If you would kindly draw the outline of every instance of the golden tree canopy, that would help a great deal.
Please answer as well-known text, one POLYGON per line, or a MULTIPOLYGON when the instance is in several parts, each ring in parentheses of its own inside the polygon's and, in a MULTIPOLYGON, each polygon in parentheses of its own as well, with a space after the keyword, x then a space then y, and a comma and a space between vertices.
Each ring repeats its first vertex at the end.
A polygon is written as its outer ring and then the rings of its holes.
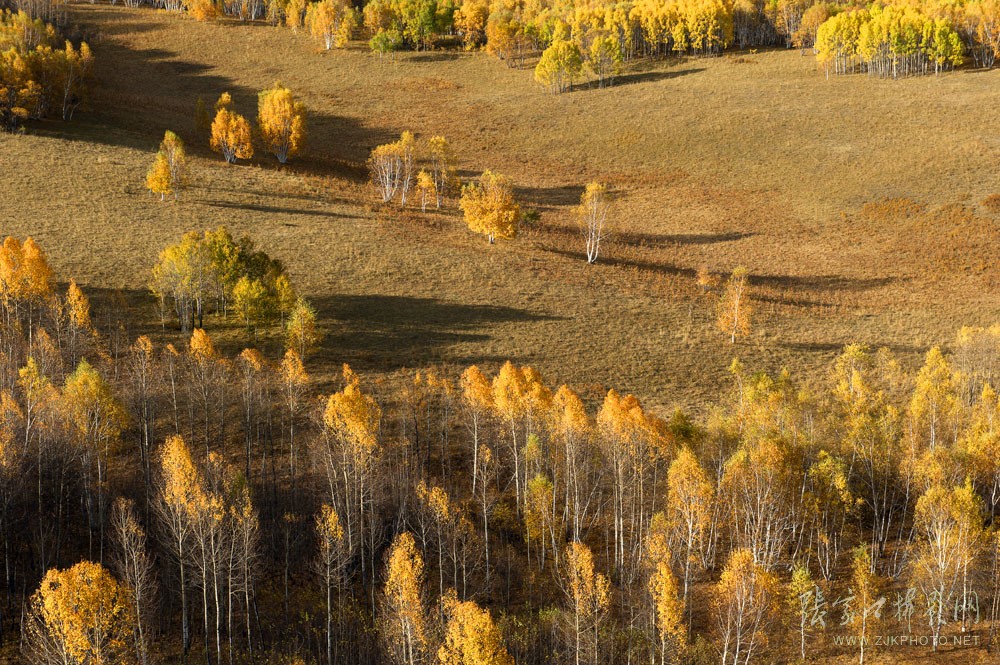
POLYGON ((508 177, 486 170, 477 181, 463 187, 460 203, 466 223, 472 231, 486 235, 491 244, 497 239, 512 239, 516 237, 522 216, 520 206, 514 198, 512 184, 508 177))
POLYGON ((302 102, 296 101, 290 89, 276 82, 271 88, 261 91, 258 96, 258 115, 257 119, 259 131, 267 151, 275 155, 280 163, 284 164, 289 157, 300 152, 304 144, 306 133, 305 121, 306 109, 302 102))
POLYGON ((250 159, 253 155, 253 147, 250 126, 247 120, 241 115, 232 111, 227 104, 218 110, 211 127, 210 147, 221 154, 227 162, 234 163, 238 159, 250 159))
POLYGON ((36 644, 46 651, 42 659, 55 657, 59 662, 86 665, 125 664, 134 662, 132 635, 135 617, 130 589, 118 582, 101 564, 84 561, 66 570, 50 569, 31 601, 31 610, 37 623, 34 628, 44 633, 36 644))
POLYGON ((514 661, 504 646, 501 632, 493 620, 488 610, 479 607, 475 602, 469 601, 459 602, 452 596, 445 599, 446 612, 449 616, 445 629, 444 644, 438 649, 438 659, 441 665, 514 665, 514 661))

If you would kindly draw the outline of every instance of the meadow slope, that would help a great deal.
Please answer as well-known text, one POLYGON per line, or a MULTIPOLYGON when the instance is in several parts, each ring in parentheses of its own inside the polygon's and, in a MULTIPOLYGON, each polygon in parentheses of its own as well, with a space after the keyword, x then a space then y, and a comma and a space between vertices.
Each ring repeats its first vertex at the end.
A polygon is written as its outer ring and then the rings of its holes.
MULTIPOLYGON (((205 24, 161 12, 82 4, 72 7, 72 18, 95 49, 98 78, 88 105, 73 121, 36 123, 24 136, 0 135, 0 220, 4 234, 35 235, 64 279, 74 276, 106 309, 126 304, 144 313, 148 331, 159 331, 158 311, 145 286, 159 250, 186 231, 225 224, 285 261, 296 284, 318 307, 327 335, 313 371, 330 380, 341 361, 380 375, 429 364, 494 366, 505 359, 538 365, 551 382, 571 382, 594 400, 609 386, 629 390, 663 410, 678 405, 700 412, 726 382, 729 359, 738 354, 748 367, 775 370, 783 366, 815 378, 844 344, 854 341, 890 346, 913 362, 929 345, 949 342, 960 325, 992 323, 996 317, 1000 218, 980 203, 1000 190, 999 72, 966 71, 895 82, 848 76, 826 80, 811 57, 788 50, 646 63, 625 73, 614 87, 551 95, 534 82, 531 71, 512 69, 482 53, 434 51, 381 59, 362 45, 326 53, 304 35, 263 25, 205 24), (363 164, 370 150, 406 128, 423 137, 444 133, 456 149, 463 177, 491 168, 512 176, 525 205, 540 214, 519 240, 492 246, 464 229, 454 205, 435 215, 375 206, 363 164), (227 167, 193 128, 195 102, 230 90, 241 113, 254 115, 257 92, 277 79, 299 94, 311 110, 309 152, 281 169, 272 158, 227 167), (755 287, 757 315, 752 338, 732 348, 712 326, 714 297, 701 294, 693 279, 699 265, 722 274, 746 264, 755 287), (600 265, 586 266, 572 210, 588 180, 606 180, 620 191, 614 239, 600 265), (193 151, 194 185, 177 201, 159 202, 143 188, 144 175, 164 129, 178 131, 193 151)), ((246 341, 242 331, 212 325, 233 348, 246 341)))

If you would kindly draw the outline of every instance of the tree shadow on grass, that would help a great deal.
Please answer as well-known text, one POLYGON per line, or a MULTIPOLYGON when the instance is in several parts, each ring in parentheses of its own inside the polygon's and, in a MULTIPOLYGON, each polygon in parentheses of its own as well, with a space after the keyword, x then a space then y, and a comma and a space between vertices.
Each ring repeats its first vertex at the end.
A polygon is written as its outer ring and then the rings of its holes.
POLYGON ((357 216, 345 214, 323 209, 306 209, 255 204, 245 203, 237 203, 221 201, 198 201, 210 207, 236 210, 240 210, 272 214, 325 217, 334 218, 357 219, 357 216))
MULTIPOLYGON (((664 262, 659 262, 628 258, 623 258, 615 256, 609 252, 601 253, 595 265, 643 271, 655 274, 694 278, 696 273, 694 269, 677 266, 664 262)), ((545 251, 575 260, 586 261, 586 255, 581 251, 572 251, 551 247, 543 247, 545 251)))
POLYGON ((705 71, 703 67, 691 67, 684 69, 662 71, 664 70, 639 71, 618 75, 606 81, 603 87, 599 87, 597 80, 592 80, 582 83, 573 84, 568 92, 579 93, 589 90, 604 89, 637 84, 658 82, 705 71))
POLYGON ((645 83, 652 83, 676 78, 705 71, 705 68, 697 67, 692 67, 686 69, 663 71, 656 71, 638 72, 620 75, 615 77, 613 82, 608 87, 617 87, 645 83))
POLYGON ((866 278, 858 278, 839 275, 758 275, 750 274, 749 279, 751 285, 780 289, 785 289, 819 291, 856 292, 869 290, 895 283, 900 280, 894 277, 866 278))
POLYGON ((365 371, 386 371, 441 362, 449 363, 490 362, 497 360, 493 354, 470 354, 467 348, 458 355, 452 355, 453 347, 460 344, 485 344, 495 336, 494 327, 501 324, 530 324, 563 318, 543 313, 505 306, 468 304, 444 301, 436 298, 368 294, 319 297, 312 301, 321 320, 334 322, 315 357, 327 362, 347 362, 365 371))
MULTIPOLYGON (((220 94, 229 91, 236 111, 251 120, 256 116, 258 90, 240 85, 208 64, 187 59, 180 53, 161 48, 134 48, 119 40, 103 39, 93 45, 95 57, 94 79, 84 105, 71 121, 32 123, 29 132, 67 140, 109 145, 154 152, 166 130, 174 131, 185 141, 189 153, 211 157, 207 134, 195 128, 195 108, 200 97, 210 115, 220 94)), ((373 147, 398 137, 400 128, 369 127, 360 120, 335 114, 314 99, 306 99, 309 110, 309 142, 305 153, 288 166, 300 172, 333 176, 359 182, 367 177, 364 165, 373 147)), ((111 35, 131 33, 133 24, 147 31, 160 25, 141 21, 138 14, 123 11, 76 11, 73 18, 86 33, 111 35)), ((267 155, 257 155, 252 163, 274 168, 276 162, 267 155)))
MULTIPOLYGON (((629 231, 617 231, 608 235, 607 244, 624 245, 633 247, 654 249, 678 246, 706 245, 743 240, 755 236, 753 232, 730 231, 680 234, 660 234, 629 231)), ((577 228, 561 225, 545 225, 544 231, 554 235, 572 237, 579 237, 580 232, 577 228)))
POLYGON ((428 52, 420 53, 406 57, 400 59, 410 63, 434 63, 455 61, 461 59, 464 54, 453 51, 437 51, 433 52, 428 52))
POLYGON ((862 340, 850 340, 842 342, 806 342, 784 341, 780 342, 781 346, 790 350, 812 353, 823 353, 839 355, 844 351, 845 347, 857 341, 864 343, 872 350, 884 347, 890 350, 893 354, 902 355, 925 354, 928 348, 910 344, 869 342, 862 340))
POLYGON ((578 205, 585 189, 583 185, 572 184, 552 187, 515 187, 515 197, 520 201, 536 209, 549 210, 564 206, 578 205))

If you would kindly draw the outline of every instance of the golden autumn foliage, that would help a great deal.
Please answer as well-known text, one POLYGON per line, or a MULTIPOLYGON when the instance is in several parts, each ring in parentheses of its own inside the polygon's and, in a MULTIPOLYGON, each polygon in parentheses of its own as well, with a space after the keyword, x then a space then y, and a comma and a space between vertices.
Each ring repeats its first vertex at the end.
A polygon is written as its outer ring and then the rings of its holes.
POLYGON ((953 444, 957 429, 954 420, 959 407, 958 385, 957 376, 938 346, 927 352, 924 364, 916 378, 916 385, 909 406, 909 413, 915 435, 922 439, 919 444, 933 450, 939 446, 953 444))
POLYGON ((436 206, 440 209, 442 200, 446 196, 450 196, 456 188, 458 180, 456 175, 455 158, 453 151, 445 136, 432 136, 428 141, 428 147, 431 166, 430 174, 433 182, 433 190, 436 200, 436 206))
POLYGON ((514 198, 511 180, 505 176, 487 170, 479 177, 478 182, 471 183, 463 187, 460 203, 466 225, 473 231, 487 236, 491 245, 497 239, 512 239, 516 237, 522 217, 520 206, 514 198))
POLYGON ((344 539, 344 532, 338 514, 331 506, 324 504, 316 520, 316 530, 320 545, 320 557, 325 562, 332 562, 336 560, 336 554, 344 539))
POLYGON ((852 605, 848 610, 847 619, 859 647, 859 664, 864 665, 866 649, 875 646, 873 636, 877 634, 885 611, 880 581, 873 571, 872 558, 866 545, 859 545, 855 550, 851 566, 851 579, 852 605))
POLYGON ((161 201, 174 192, 172 182, 168 160, 162 151, 156 154, 154 161, 146 175, 146 186, 151 193, 160 195, 161 201))
POLYGON ((362 467, 376 453, 378 445, 377 439, 381 410, 373 398, 362 393, 360 389, 360 381, 356 374, 345 364, 343 371, 346 384, 342 391, 333 394, 329 397, 323 417, 323 424, 337 435, 348 447, 355 461, 362 467))
POLYGON ((186 6, 189 13, 196 19, 200 21, 207 21, 218 17, 223 13, 217 0, 186 0, 186 6))
POLYGON ((535 69, 534 75, 536 81, 550 88, 551 92, 558 93, 566 92, 571 89, 574 81, 581 75, 583 68, 583 61, 579 46, 574 42, 567 39, 556 38, 544 51, 535 69))
POLYGON ((347 0, 320 0, 309 3, 305 18, 305 24, 308 28, 312 37, 322 41, 326 50, 336 47, 340 48, 346 45, 358 23, 358 13, 347 0))
POLYGON ((754 654, 766 645, 768 628, 776 613, 778 598, 778 583, 776 577, 754 562, 754 555, 749 549, 737 549, 730 554, 714 593, 712 607, 717 629, 723 665, 736 665, 749 662, 754 654))
POLYGON ((257 248, 249 237, 234 238, 226 227, 202 232, 192 231, 184 234, 180 241, 163 249, 152 272, 149 288, 160 301, 163 316, 168 304, 173 306, 183 332, 205 325, 206 309, 214 302, 216 313, 224 316, 230 312, 237 313, 251 329, 270 323, 287 314, 296 300, 295 291, 285 273, 283 264, 257 248), (235 308, 237 286, 242 280, 239 308, 235 308))
POLYGON ((61 112, 62 120, 70 120, 85 97, 92 74, 94 59, 87 42, 80 42, 78 47, 72 42, 62 38, 56 26, 64 23, 58 9, 60 2, 41 5, 23 3, 0 12, 0 129, 11 131, 21 130, 26 119, 39 119, 61 112))
POLYGON ((405 206, 406 198, 412 186, 414 177, 416 141, 411 131, 404 131, 398 141, 377 146, 370 155, 368 165, 372 182, 379 194, 383 203, 388 203, 399 193, 401 206, 405 206))
POLYGON ((599 662, 600 646, 599 629, 606 616, 611 600, 611 590, 610 583, 606 576, 595 570, 593 555, 589 547, 575 540, 567 545, 564 558, 565 571, 562 582, 569 602, 571 647, 578 663, 583 659, 595 665, 599 662))
POLYGON ((257 122, 260 135, 268 152, 275 155, 279 162, 284 164, 289 157, 299 153, 303 148, 306 135, 305 121, 306 117, 305 105, 295 99, 291 91, 279 83, 275 83, 271 88, 261 91, 258 96, 258 111, 257 122))
POLYGON ((127 421, 127 415, 111 386, 86 360, 81 360, 77 368, 67 378, 62 397, 68 409, 70 419, 82 440, 96 447, 102 447, 118 437, 127 421))
POLYGON ((146 186, 152 193, 161 195, 161 201, 167 195, 173 194, 176 199, 177 191, 185 187, 187 180, 187 159, 183 141, 174 132, 167 130, 152 164, 146 176, 146 186))
POLYGON ((720 331, 729 336, 731 343, 735 344, 737 338, 749 335, 751 328, 752 307, 748 295, 749 288, 746 268, 738 267, 733 272, 726 284, 723 294, 718 304, 716 324, 720 331))
POLYGON ((403 665, 413 665, 421 660, 428 647, 427 620, 423 598, 424 563, 413 537, 409 532, 403 532, 396 537, 389 551, 386 566, 386 578, 384 588, 384 615, 385 635, 394 661, 403 665))
POLYGON ((333 662, 333 588, 338 585, 349 555, 345 546, 345 534, 336 510, 328 504, 323 504, 316 518, 315 528, 319 546, 318 556, 315 562, 315 570, 323 581, 326 595, 326 645, 328 662, 333 662))
POLYGON ((267 289, 260 280, 242 276, 233 287, 232 296, 232 306, 234 311, 244 322, 248 331, 256 332, 257 327, 267 321, 273 314, 271 303, 267 289))
POLYGON ((50 569, 30 602, 27 631, 28 651, 36 662, 45 664, 102 665, 127 665, 135 661, 132 635, 135 619, 130 590, 123 586, 100 564, 84 561, 66 570, 50 569))
POLYGON ((210 147, 222 155, 226 162, 233 163, 238 159, 250 159, 253 155, 253 148, 250 125, 243 116, 231 110, 229 102, 223 103, 224 99, 228 98, 228 93, 224 93, 217 105, 218 109, 211 126, 210 147))
POLYGON ((161 497, 164 504, 173 516, 179 517, 192 511, 194 506, 203 502, 203 491, 200 473, 195 464, 189 448, 181 436, 170 436, 160 450, 160 464, 163 484, 161 497))
POLYGON ((429 199, 437 199, 437 189, 432 175, 425 170, 420 170, 417 175, 416 180, 416 185, 417 191, 420 195, 421 211, 426 212, 427 203, 429 199))
POLYGON ((671 567, 673 558, 668 542, 668 533, 666 527, 666 518, 661 514, 656 514, 653 518, 646 544, 646 555, 647 565, 650 569, 647 587, 652 600, 657 634, 659 638, 659 660, 661 665, 677 661, 685 646, 687 629, 684 621, 685 607, 679 592, 679 585, 671 567))
POLYGON ((514 665, 514 661, 504 646, 501 632, 493 620, 488 610, 482 608, 472 601, 458 601, 453 594, 443 599, 447 621, 445 628, 444 642, 437 652, 439 664, 444 665, 514 665))
POLYGON ((596 263, 599 255, 601 243, 607 238, 607 229, 610 206, 610 198, 607 186, 596 182, 591 182, 586 187, 581 197, 580 205, 577 210, 577 218, 581 233, 585 240, 585 249, 588 264, 596 263))
POLYGON ((974 618, 973 603, 969 600, 975 592, 969 574, 981 552, 986 540, 982 524, 983 504, 969 479, 965 484, 949 488, 938 485, 930 487, 917 501, 914 513, 914 521, 918 536, 914 549, 912 581, 924 599, 927 610, 927 624, 934 638, 938 638, 946 625, 958 619, 965 630, 974 618), (939 599, 955 599, 950 604, 939 599))
POLYGON ((669 467, 667 480, 668 488, 666 514, 667 526, 682 555, 680 559, 683 571, 683 600, 688 601, 690 582, 701 566, 708 544, 708 536, 712 514, 712 504, 715 498, 714 489, 705 471, 689 448, 685 446, 680 449, 669 467))
POLYGON ((298 353, 300 358, 305 358, 316 349, 322 340, 322 335, 317 326, 317 317, 315 309, 303 298, 298 298, 288 317, 285 326, 285 341, 286 349, 293 349, 298 353))
POLYGON ((8 236, 0 249, 0 296, 8 310, 16 310, 19 303, 27 304, 44 300, 52 293, 54 275, 44 252, 30 236, 22 243, 16 238, 8 236))

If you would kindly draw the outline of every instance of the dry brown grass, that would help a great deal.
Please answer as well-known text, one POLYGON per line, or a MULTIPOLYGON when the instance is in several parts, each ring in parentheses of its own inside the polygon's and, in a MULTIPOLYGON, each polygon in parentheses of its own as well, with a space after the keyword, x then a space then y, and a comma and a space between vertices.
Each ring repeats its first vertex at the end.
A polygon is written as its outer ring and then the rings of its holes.
MULTIPOLYGON (((530 72, 513 70, 481 53, 427 52, 380 60, 361 46, 322 54, 304 35, 270 27, 204 23, 151 11, 78 4, 72 12, 95 47, 100 81, 88 110, 71 123, 43 123, 24 136, 0 136, 0 215, 4 232, 39 237, 64 277, 74 276, 92 290, 123 289, 153 327, 156 311, 144 294, 146 278, 160 248, 187 230, 226 224, 285 260, 296 283, 318 306, 328 334, 315 371, 327 377, 345 360, 368 372, 387 373, 431 363, 492 365, 506 358, 537 364, 551 381, 575 383, 595 399, 609 385, 626 389, 665 409, 677 405, 700 411, 727 380, 725 368, 736 353, 752 368, 776 369, 784 364, 815 377, 842 345, 854 340, 893 347, 911 358, 929 344, 949 341, 958 326, 994 322, 998 252, 994 193, 1000 111, 994 101, 1000 72, 968 72, 892 82, 850 76, 828 81, 797 51, 648 63, 622 76, 617 86, 552 96, 534 83, 530 72), (526 205, 540 212, 540 220, 516 241, 492 247, 464 230, 454 209, 432 215, 375 208, 364 181, 367 152, 406 128, 424 137, 444 133, 455 147, 466 177, 489 167, 512 176, 526 205), (194 101, 229 90, 243 114, 255 113, 255 93, 278 79, 300 94, 312 111, 309 154, 283 168, 267 158, 230 168, 208 152, 193 128, 194 101), (734 350, 713 327, 713 295, 702 295, 694 277, 699 265, 720 276, 745 264, 758 298, 753 336, 734 350), (598 266, 586 266, 571 216, 584 184, 597 178, 620 191, 614 240, 598 266), (195 184, 179 202, 160 203, 146 193, 141 180, 164 129, 179 131, 195 152, 195 184)), ((223 334, 233 346, 243 340, 235 325, 223 334)))

